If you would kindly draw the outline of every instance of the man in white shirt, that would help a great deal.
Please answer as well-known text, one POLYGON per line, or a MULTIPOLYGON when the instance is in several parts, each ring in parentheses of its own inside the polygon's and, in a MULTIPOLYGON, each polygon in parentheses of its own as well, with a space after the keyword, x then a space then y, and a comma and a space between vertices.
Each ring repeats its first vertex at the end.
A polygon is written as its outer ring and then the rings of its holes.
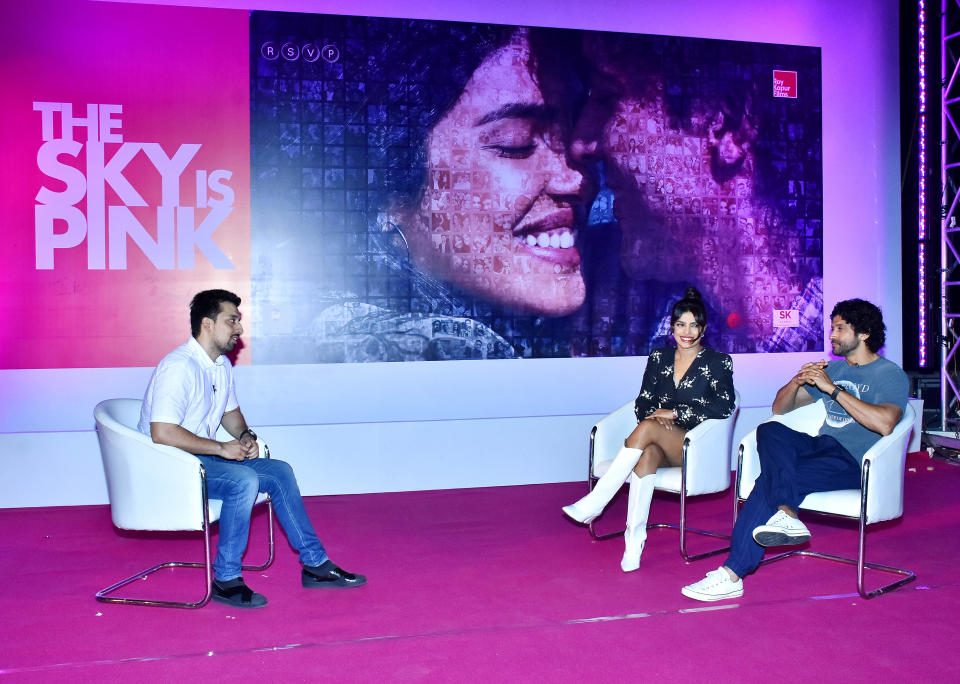
POLYGON ((258 493, 268 492, 278 519, 292 545, 298 550, 303 567, 302 584, 305 588, 363 586, 366 577, 341 569, 329 559, 306 513, 297 481, 288 463, 274 459, 260 459, 256 434, 249 428, 241 412, 235 395, 231 362, 223 355, 233 350, 242 332, 239 296, 224 290, 209 290, 198 293, 190 303, 191 339, 164 357, 152 375, 144 399, 138 428, 156 443, 176 447, 196 455, 205 465, 209 498, 221 500, 220 534, 214 566, 213 600, 237 607, 260 607, 267 603, 266 598, 247 587, 241 576, 241 559, 247 544, 251 512, 258 493), (215 439, 220 424, 235 438, 224 443, 215 439))

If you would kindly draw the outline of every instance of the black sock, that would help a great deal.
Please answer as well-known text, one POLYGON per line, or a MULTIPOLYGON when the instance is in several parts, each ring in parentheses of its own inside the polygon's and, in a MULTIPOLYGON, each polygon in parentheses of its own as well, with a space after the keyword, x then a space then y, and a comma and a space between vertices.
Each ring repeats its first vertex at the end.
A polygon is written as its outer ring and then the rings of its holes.
POLYGON ((312 566, 304 565, 304 569, 308 571, 317 572, 326 572, 335 569, 336 565, 332 560, 328 559, 318 566, 312 566))
POLYGON ((230 589, 243 585, 243 581, 242 577, 238 577, 233 579, 224 581, 215 578, 214 581, 220 588, 225 590, 230 589))

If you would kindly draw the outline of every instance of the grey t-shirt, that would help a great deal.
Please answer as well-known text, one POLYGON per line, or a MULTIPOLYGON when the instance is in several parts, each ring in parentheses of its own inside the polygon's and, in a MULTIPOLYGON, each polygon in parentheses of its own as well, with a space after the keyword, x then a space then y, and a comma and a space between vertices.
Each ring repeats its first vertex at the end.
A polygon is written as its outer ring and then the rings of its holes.
MULTIPOLYGON (((832 381, 860 400, 873 404, 894 404, 904 409, 908 403, 909 383, 907 375, 898 365, 880 356, 876 361, 862 366, 853 366, 842 360, 830 362, 825 369, 832 381)), ((866 451, 880 438, 879 434, 868 429, 853 419, 842 407, 827 394, 812 385, 806 385, 805 388, 815 400, 821 399, 825 402, 827 417, 818 434, 832 436, 861 463, 866 451)))

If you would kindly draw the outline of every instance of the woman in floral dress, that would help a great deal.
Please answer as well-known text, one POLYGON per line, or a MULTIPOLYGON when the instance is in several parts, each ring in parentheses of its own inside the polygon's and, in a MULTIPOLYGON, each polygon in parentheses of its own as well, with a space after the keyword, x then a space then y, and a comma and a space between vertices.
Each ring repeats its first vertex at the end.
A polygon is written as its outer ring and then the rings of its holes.
POLYGON ((715 351, 703 345, 707 317, 701 295, 691 286, 671 310, 671 329, 676 345, 655 349, 649 356, 640 392, 634 404, 638 425, 629 435, 607 471, 587 496, 563 508, 564 513, 578 522, 587 524, 601 513, 626 479, 630 482, 624 556, 621 562, 621 569, 626 572, 637 570, 646 538, 646 526, 657 468, 681 465, 683 444, 686 433, 707 419, 726 418, 735 408, 735 395, 732 378, 733 365, 730 355, 715 351))

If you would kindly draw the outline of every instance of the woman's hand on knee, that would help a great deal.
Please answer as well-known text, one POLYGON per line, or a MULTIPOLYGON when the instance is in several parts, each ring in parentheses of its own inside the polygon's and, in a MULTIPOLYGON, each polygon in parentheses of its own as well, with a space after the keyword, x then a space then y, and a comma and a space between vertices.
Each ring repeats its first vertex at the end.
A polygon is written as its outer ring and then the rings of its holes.
POLYGON ((674 409, 669 409, 661 408, 656 410, 644 419, 646 420, 651 420, 668 430, 672 430, 677 417, 674 409))

